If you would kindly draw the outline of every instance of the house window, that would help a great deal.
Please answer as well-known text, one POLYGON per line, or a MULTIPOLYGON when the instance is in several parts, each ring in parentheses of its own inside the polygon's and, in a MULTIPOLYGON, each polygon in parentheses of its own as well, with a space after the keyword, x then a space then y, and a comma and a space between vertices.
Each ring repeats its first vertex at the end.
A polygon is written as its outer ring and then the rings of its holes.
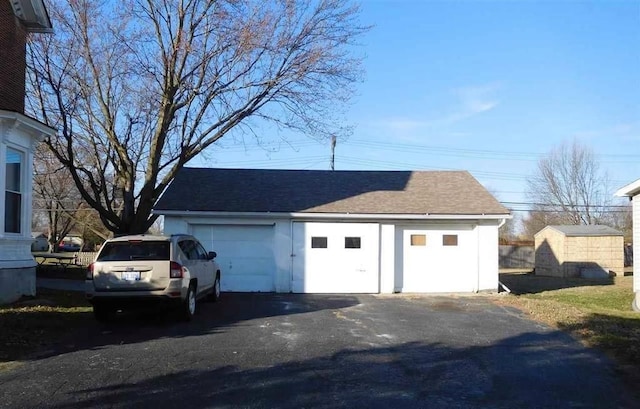
POLYGON ((311 240, 311 248, 327 248, 327 246, 328 242, 327 237, 312 237, 311 240))
POLYGON ((458 244, 458 235, 443 235, 443 246, 457 246, 458 244))
POLYGON ((422 234, 412 234, 411 237, 411 246, 426 246, 426 235, 422 234))
POLYGON ((5 213, 4 218, 5 232, 10 233, 21 233, 22 193, 22 174, 23 154, 16 150, 7 147, 6 155, 7 157, 5 171, 5 213))
POLYGON ((357 249, 361 248, 361 238, 359 237, 345 237, 345 248, 348 249, 357 249))

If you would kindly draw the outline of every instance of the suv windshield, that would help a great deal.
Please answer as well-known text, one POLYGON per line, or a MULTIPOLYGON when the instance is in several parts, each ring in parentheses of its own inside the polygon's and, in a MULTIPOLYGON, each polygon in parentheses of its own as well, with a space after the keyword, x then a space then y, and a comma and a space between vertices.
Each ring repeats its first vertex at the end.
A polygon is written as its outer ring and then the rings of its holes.
POLYGON ((96 261, 119 261, 142 260, 169 260, 170 256, 170 242, 166 241, 133 241, 129 242, 110 242, 105 244, 96 261))

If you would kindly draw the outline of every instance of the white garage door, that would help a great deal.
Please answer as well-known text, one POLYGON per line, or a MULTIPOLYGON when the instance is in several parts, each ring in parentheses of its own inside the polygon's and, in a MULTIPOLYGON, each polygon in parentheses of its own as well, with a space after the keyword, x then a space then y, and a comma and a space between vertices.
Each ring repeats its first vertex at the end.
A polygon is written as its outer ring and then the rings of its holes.
POLYGON ((221 291, 254 292, 268 292, 275 291, 275 281, 274 277, 276 270, 274 255, 274 227, 270 225, 193 225, 191 229, 194 236, 200 240, 208 251, 215 251, 218 255, 216 259, 222 270, 221 285, 221 291))
POLYGON ((456 226, 452 229, 431 227, 417 228, 413 227, 400 229, 397 246, 401 248, 402 260, 402 277, 401 292, 469 292, 477 290, 478 266, 477 252, 478 244, 476 239, 477 235, 471 226, 461 227, 456 226))
POLYGON ((293 227, 293 264, 292 291, 298 293, 379 293, 379 284, 378 262, 379 256, 379 224, 363 223, 326 223, 294 222, 293 227))

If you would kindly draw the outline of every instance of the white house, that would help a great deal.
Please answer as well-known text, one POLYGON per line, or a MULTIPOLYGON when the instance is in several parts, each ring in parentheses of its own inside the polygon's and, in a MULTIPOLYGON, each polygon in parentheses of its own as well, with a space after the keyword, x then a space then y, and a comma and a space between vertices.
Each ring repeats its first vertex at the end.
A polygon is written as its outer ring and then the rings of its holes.
POLYGON ((0 284, 0 304, 13 301, 24 295, 35 295, 35 262, 29 250, 33 241, 31 234, 32 200, 32 171, 33 153, 37 142, 47 135, 53 135, 55 130, 24 114, 26 50, 26 40, 29 32, 51 32, 51 25, 44 4, 41 0, 0 1, 0 109, 0 180, 0 284))
POLYGON ((634 256, 633 273, 633 289, 635 296, 633 303, 633 309, 636 311, 640 311, 640 262, 636 262, 640 256, 640 179, 639 179, 623 187, 616 192, 616 196, 629 197, 632 201, 633 223, 633 252, 634 256))
POLYGON ((164 216, 165 234, 188 232, 200 239, 206 248, 217 252, 222 272, 222 291, 232 291, 316 293, 470 292, 498 290, 498 229, 511 214, 466 171, 323 171, 183 168, 156 204, 154 213, 164 216))

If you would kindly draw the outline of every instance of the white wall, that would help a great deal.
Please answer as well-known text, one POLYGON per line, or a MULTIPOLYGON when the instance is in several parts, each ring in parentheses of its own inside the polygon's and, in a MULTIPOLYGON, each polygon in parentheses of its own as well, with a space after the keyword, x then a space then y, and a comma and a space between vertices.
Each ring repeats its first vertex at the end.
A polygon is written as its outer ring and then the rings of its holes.
MULTIPOLYGON (((633 292, 640 292, 640 194, 633 197, 632 201, 633 223, 633 252, 634 256, 633 271, 633 292)), ((636 300, 640 305, 640 300, 637 299, 639 295, 636 295, 636 300)))
POLYGON ((396 225, 392 224, 380 224, 380 293, 393 293, 395 289, 396 242, 395 238, 396 232, 396 225))
MULTIPOLYGON (((390 293, 401 289, 402 283, 403 255, 401 237, 403 228, 417 226, 438 226, 445 231, 453 231, 463 226, 472 242, 472 251, 466 253, 472 259, 466 261, 465 267, 470 269, 469 274, 479 277, 474 281, 472 291, 496 291, 498 286, 498 226, 499 220, 473 221, 458 222, 457 228, 455 221, 411 222, 404 221, 398 222, 378 220, 380 251, 379 263, 380 293, 390 293)), ((290 217, 277 217, 237 218, 170 216, 164 216, 164 234, 181 233, 192 233, 192 226, 196 224, 270 224, 274 226, 275 234, 273 248, 276 263, 275 284, 277 292, 291 292, 292 274, 293 269, 291 256, 292 248, 292 221, 290 217)), ((327 218, 326 222, 337 222, 327 218)), ((354 220, 341 220, 346 223, 354 220)))
POLYGON ((480 222, 476 228, 478 235, 478 291, 497 291, 499 278, 499 247, 498 228, 496 223, 490 223, 486 222, 480 222))
POLYGON ((32 120, 18 114, 1 111, 0 120, 0 176, 0 230, 0 304, 15 301, 22 295, 35 295, 35 269, 36 263, 31 254, 30 248, 33 241, 31 230, 33 191, 32 183, 33 153, 43 127, 52 132, 54 131, 32 120), (5 211, 5 189, 6 185, 5 172, 7 148, 14 149, 22 154, 23 161, 21 169, 21 218, 20 233, 5 233, 4 215, 5 211))

